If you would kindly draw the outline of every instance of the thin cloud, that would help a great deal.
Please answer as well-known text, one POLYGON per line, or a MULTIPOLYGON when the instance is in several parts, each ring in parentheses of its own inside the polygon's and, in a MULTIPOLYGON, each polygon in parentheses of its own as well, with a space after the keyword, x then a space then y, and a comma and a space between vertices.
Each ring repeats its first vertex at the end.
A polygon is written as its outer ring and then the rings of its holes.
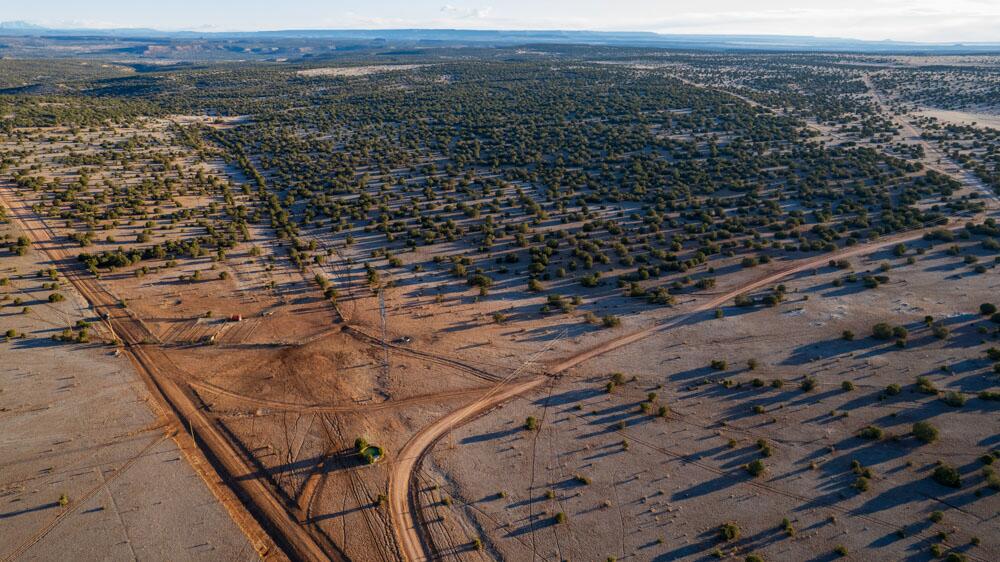
POLYGON ((460 7, 452 5, 445 5, 441 7, 440 11, 448 16, 464 19, 484 19, 489 17, 493 10, 493 6, 470 8, 460 7))

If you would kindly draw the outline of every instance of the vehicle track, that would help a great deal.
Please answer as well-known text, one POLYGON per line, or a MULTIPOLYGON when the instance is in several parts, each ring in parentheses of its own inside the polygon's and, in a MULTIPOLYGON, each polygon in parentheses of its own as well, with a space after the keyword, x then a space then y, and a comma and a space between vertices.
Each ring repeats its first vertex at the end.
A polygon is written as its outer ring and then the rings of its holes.
POLYGON ((30 537, 9 554, 3 558, 3 562, 12 562, 23 555, 55 528, 68 516, 75 512, 92 497, 105 488, 121 475, 131 468, 151 450, 172 435, 166 432, 147 445, 112 474, 104 478, 101 483, 86 492, 69 507, 60 512, 55 518, 30 537))
POLYGON ((214 423, 196 404, 196 398, 190 390, 185 391, 170 373, 159 367, 165 363, 163 354, 143 344, 156 340, 143 323, 119 305, 119 300, 94 279, 81 274, 82 266, 73 267, 77 259, 54 241, 58 238, 52 230, 18 201, 14 204, 8 195, 11 186, 5 182, 0 191, 0 199, 26 232, 60 268, 61 272, 98 313, 103 310, 102 321, 118 340, 156 401, 164 405, 163 412, 170 424, 179 431, 177 435, 187 435, 208 461, 203 466, 211 465, 221 481, 226 483, 228 494, 209 478, 203 479, 259 551, 275 553, 277 543, 288 556, 302 560, 321 561, 332 560, 291 517, 286 506, 260 479, 238 479, 240 475, 249 474, 254 471, 214 423))
POLYGON ((844 259, 870 253, 897 244, 922 238, 924 234, 933 228, 941 228, 936 226, 890 236, 868 243, 793 263, 768 275, 725 292, 712 299, 698 305, 689 312, 668 319, 658 324, 599 345, 571 356, 549 366, 548 373, 553 374, 561 373, 593 358, 675 327, 691 320, 697 315, 719 307, 737 296, 769 285, 795 274, 826 266, 830 260, 844 259))
POLYGON ((507 386, 500 384, 484 396, 439 419, 412 436, 399 453, 397 462, 393 465, 390 477, 389 498, 391 516, 397 536, 397 540, 404 558, 412 562, 426 559, 417 524, 413 512, 420 508, 415 505, 409 492, 413 484, 417 484, 416 469, 429 449, 455 425, 513 397, 536 388, 546 381, 548 377, 540 376, 528 380, 507 386))
MULTIPOLYGON (((377 523, 373 522, 371 511, 375 503, 363 481, 357 474, 359 467, 347 466, 341 455, 335 453, 329 460, 339 464, 346 473, 350 484, 349 489, 368 531, 370 539, 370 545, 375 546, 379 541, 379 534, 376 530, 377 523)), ((322 426, 331 445, 343 442, 343 435, 336 429, 337 437, 334 436, 334 423, 326 415, 322 415, 322 426)), ((381 548, 373 548, 378 552, 379 558, 383 562, 389 562, 387 552, 395 549, 381 548)), ((309 497, 308 503, 312 504, 313 498, 309 497)))
POLYGON ((564 331, 478 399, 446 415, 414 434, 398 454, 399 458, 393 465, 389 480, 389 493, 390 515, 401 553, 406 560, 413 561, 424 559, 424 552, 418 525, 412 513, 420 511, 418 506, 419 496, 408 493, 418 481, 418 471, 424 457, 442 437, 455 426, 507 400, 537 387, 548 380, 548 376, 534 376, 524 381, 514 382, 528 366, 533 364, 536 358, 545 353, 565 336, 564 331))
POLYGON ((410 347, 394 344, 390 342, 383 342, 381 338, 368 334, 358 328, 350 326, 345 326, 343 331, 362 340, 375 345, 385 345, 394 351, 451 367, 484 380, 495 383, 504 380, 504 377, 489 372, 448 357, 418 350, 410 347))
MULTIPOLYGON (((530 477, 528 489, 529 521, 534 521, 535 511, 534 512, 535 503, 533 494, 535 485, 536 475, 537 449, 539 437, 546 421, 549 408, 549 404, 555 385, 556 380, 552 378, 548 387, 538 428, 536 428, 532 437, 531 452, 531 464, 530 477)), ((538 557, 537 550, 535 530, 533 526, 531 529, 531 538, 532 558, 538 557)), ((561 553, 558 558, 562 559, 561 553)))
POLYGON ((413 510, 420 509, 410 491, 415 480, 415 471, 434 444, 457 425, 466 422, 475 414, 484 411, 520 394, 536 389, 550 376, 558 375, 589 360, 688 322, 699 314, 717 308, 737 296, 774 283, 791 275, 825 266, 831 260, 849 258, 874 252, 889 246, 922 238, 925 233, 937 228, 958 228, 949 224, 952 219, 944 219, 941 224, 917 228, 831 253, 799 261, 754 281, 749 282, 698 305, 690 311, 664 321, 651 327, 628 334, 583 351, 549 365, 545 376, 538 376, 500 390, 502 383, 481 398, 439 419, 412 436, 400 453, 400 460, 394 466, 390 478, 390 509, 400 547, 405 558, 414 562, 428 559, 413 510))
POLYGON ((282 412, 311 413, 348 413, 371 412, 424 403, 437 402, 443 399, 448 399, 479 395, 489 388, 481 387, 413 396, 412 397, 367 404, 334 405, 322 404, 308 404, 258 398, 231 391, 210 383, 199 381, 195 381, 188 384, 192 388, 231 398, 258 408, 265 408, 282 412))
POLYGON ((953 178, 980 192, 983 196, 995 203, 1000 202, 1000 194, 993 191, 971 172, 963 168, 937 146, 925 139, 922 132, 906 117, 902 115, 896 115, 890 110, 886 101, 878 91, 871 79, 871 73, 865 72, 863 76, 863 82, 883 113, 890 116, 895 123, 901 127, 910 140, 917 143, 924 148, 925 160, 930 160, 932 155, 937 158, 938 163, 946 163, 954 170, 952 171, 928 161, 923 162, 925 167, 953 178))

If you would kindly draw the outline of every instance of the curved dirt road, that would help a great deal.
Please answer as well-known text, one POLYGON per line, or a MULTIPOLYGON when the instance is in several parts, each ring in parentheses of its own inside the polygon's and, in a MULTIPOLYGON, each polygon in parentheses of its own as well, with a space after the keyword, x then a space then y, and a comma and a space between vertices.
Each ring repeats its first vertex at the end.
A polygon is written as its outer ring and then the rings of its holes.
POLYGON ((548 372, 552 374, 558 374, 593 358, 684 323, 699 313, 715 309, 737 296, 772 284, 792 275, 827 265, 830 260, 842 259, 870 253, 886 247, 921 238, 930 228, 922 229, 882 239, 869 243, 809 259, 791 265, 757 280, 747 283, 700 304, 688 312, 669 319, 664 322, 602 344, 574 355, 550 366, 548 372))
MULTIPOLYGON (((419 528, 410 496, 410 484, 415 482, 415 472, 423 458, 438 440, 459 424, 484 411, 520 394, 535 389, 547 380, 547 376, 539 376, 511 385, 498 384, 489 393, 466 406, 441 418, 413 435, 400 452, 390 474, 389 493, 390 516, 404 558, 412 562, 427 560, 419 528)), ((802 261, 735 288, 700 304, 690 311, 653 326, 615 339, 573 355, 549 366, 548 375, 555 375, 596 357, 684 323, 699 313, 714 309, 739 295, 774 283, 791 275, 827 265, 830 260, 854 257, 874 252, 889 246, 921 238, 927 232, 936 228, 958 228, 955 226, 942 225, 922 228, 802 261)))
POLYGON ((443 436, 458 424, 476 415, 513 397, 538 387, 548 379, 544 375, 507 386, 502 384, 495 387, 490 393, 459 409, 439 419, 412 436, 402 449, 390 475, 389 496, 390 517, 404 558, 412 562, 426 559, 415 515, 411 509, 409 490, 416 470, 426 452, 443 436))

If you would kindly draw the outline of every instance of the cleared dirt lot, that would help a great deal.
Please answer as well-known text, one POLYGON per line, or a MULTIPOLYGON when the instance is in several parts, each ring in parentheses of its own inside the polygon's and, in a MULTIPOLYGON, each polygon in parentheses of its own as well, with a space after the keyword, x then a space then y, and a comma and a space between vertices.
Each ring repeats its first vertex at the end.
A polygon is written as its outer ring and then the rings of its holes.
MULTIPOLYGON (((97 322, 84 301, 65 281, 59 291, 67 299, 50 304, 42 284, 51 281, 34 273, 51 265, 41 252, 34 248, 24 256, 3 255, 0 276, 11 280, 0 292, 11 297, 0 310, 0 327, 27 335, 0 343, 0 420, 4 428, 0 441, 0 554, 5 557, 17 554, 24 560, 89 559, 258 560, 254 548, 218 502, 174 441, 168 438, 144 386, 125 357, 114 356, 114 348, 95 341, 103 335, 92 329, 94 343, 63 343, 51 339, 80 320, 97 322), (22 298, 22 306, 12 305, 14 298, 22 298)), ((8 224, 2 231, 13 232, 8 224)))

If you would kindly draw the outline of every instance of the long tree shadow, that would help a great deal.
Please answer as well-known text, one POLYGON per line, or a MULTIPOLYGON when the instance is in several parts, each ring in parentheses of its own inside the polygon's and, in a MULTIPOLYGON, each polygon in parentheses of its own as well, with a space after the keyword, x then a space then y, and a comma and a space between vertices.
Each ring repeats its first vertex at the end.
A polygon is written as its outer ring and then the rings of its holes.
POLYGON ((466 437, 461 440, 460 444, 470 444, 479 443, 501 439, 517 434, 523 431, 523 428, 517 427, 508 429, 495 431, 466 437))
POLYGON ((532 521, 516 529, 510 530, 505 537, 514 538, 530 533, 549 528, 557 524, 555 518, 551 516, 546 516, 541 514, 537 514, 534 521, 532 521))
POLYGON ((744 476, 739 476, 735 474, 722 474, 714 478, 673 493, 670 500, 676 501, 697 498, 722 491, 739 484, 745 480, 744 476))
POLYGON ((720 542, 716 531, 708 531, 701 534, 698 542, 682 546, 668 552, 659 555, 652 559, 652 562, 669 562, 693 557, 712 548, 714 546, 720 542))
POLYGON ((49 503, 43 504, 33 507, 4 513, 0 513, 0 520, 13 518, 18 516, 59 507, 59 502, 51 502, 49 503))
POLYGON ((576 389, 538 399, 533 403, 537 406, 560 406, 584 401, 602 395, 601 391, 594 389, 576 389))
POLYGON ((867 338, 850 341, 840 338, 806 344, 796 347, 781 364, 785 365, 796 366, 812 363, 817 360, 829 359, 855 353, 882 344, 877 340, 867 338))

